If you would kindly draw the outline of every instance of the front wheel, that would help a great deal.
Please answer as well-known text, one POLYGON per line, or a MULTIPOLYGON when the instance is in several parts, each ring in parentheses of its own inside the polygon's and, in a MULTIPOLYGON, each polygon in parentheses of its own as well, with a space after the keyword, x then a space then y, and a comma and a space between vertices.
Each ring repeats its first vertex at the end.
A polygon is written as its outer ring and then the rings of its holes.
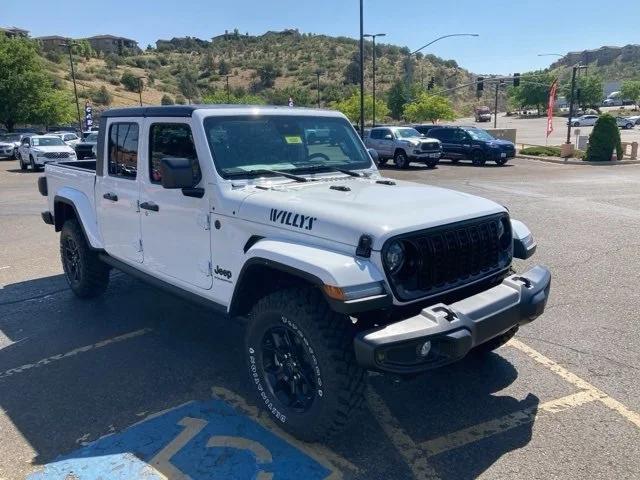
POLYGON ((495 163, 499 166, 503 166, 507 163, 508 159, 506 158, 497 158, 495 161, 495 163))
POLYGON ((18 158, 20 166, 20 168, 22 171, 26 171, 28 167, 28 165, 27 164, 23 162, 22 156, 18 154, 18 158))
POLYGON ((434 160, 430 160, 426 162, 426 166, 430 169, 434 169, 438 164, 439 162, 440 161, 436 159, 434 160))
POLYGON ((365 383, 365 371, 356 364, 353 349, 353 332, 349 318, 331 311, 318 290, 311 288, 289 288, 268 295, 260 300, 253 309, 246 335, 246 350, 250 379, 254 387, 259 406, 267 411, 279 426, 296 437, 306 441, 322 441, 343 429, 363 403, 365 383))
POLYGON ((394 162, 397 168, 402 169, 407 169, 409 166, 409 160, 405 152, 400 150, 400 151, 396 152, 395 156, 394 157, 394 162))
POLYGON ((471 155, 473 165, 478 166, 484 166, 486 162, 486 160, 485 156, 483 152, 479 150, 475 150, 472 154, 472 157, 471 155))
POLYGON ((74 294, 80 298, 93 298, 103 294, 108 285, 110 268, 100 260, 97 253, 91 249, 85 237, 80 225, 76 219, 68 219, 63 226, 60 238, 60 253, 64 272, 70 287, 74 294))

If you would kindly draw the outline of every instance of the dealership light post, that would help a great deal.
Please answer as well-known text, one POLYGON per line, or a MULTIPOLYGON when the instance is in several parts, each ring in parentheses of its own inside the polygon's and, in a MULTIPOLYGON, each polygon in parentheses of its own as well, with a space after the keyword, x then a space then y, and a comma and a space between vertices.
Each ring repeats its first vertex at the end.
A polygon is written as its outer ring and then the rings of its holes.
POLYGON ((372 58, 373 60, 373 90, 372 88, 373 94, 373 110, 372 115, 373 117, 372 124, 375 128, 376 120, 376 37, 382 37, 386 36, 386 33, 378 33, 376 34, 364 34, 363 36, 368 38, 372 38, 373 48, 372 58))
POLYGON ((64 43, 61 43, 60 46, 67 48, 69 57, 71 72, 72 79, 74 90, 75 100, 77 112, 77 117, 79 129, 81 133, 83 130, 78 97, 74 67, 72 55, 72 48, 78 45, 70 41, 72 40, 68 40, 64 43))

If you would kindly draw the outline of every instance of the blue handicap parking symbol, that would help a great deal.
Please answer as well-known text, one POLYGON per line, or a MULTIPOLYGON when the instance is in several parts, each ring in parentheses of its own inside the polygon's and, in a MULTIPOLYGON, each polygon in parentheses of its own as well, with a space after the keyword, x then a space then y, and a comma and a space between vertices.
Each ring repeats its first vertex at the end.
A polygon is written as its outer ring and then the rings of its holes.
POLYGON ((72 453, 59 458, 28 477, 29 480, 76 479, 170 479, 174 478, 198 480, 213 479, 233 479, 280 480, 305 478, 310 480, 326 478, 331 472, 322 464, 249 418, 241 414, 221 400, 215 399, 204 402, 192 402, 132 426, 121 433, 106 436, 72 453))

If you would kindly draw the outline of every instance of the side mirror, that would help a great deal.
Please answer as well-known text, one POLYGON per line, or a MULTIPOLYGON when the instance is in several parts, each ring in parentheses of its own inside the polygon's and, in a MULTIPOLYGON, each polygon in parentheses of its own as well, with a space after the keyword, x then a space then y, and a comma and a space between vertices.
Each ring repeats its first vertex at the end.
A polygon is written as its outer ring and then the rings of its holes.
POLYGON ((377 166, 379 162, 379 156, 378 152, 374 149, 369 149, 367 150, 371 158, 375 164, 377 166))
POLYGON ((383 137, 386 140, 393 140, 393 135, 389 134, 388 134, 383 137))
POLYGON ((194 173, 192 164, 192 160, 185 158, 175 158, 169 157, 161 160, 160 170, 161 174, 161 183, 164 189, 178 189, 191 188, 195 185, 194 178, 194 173))

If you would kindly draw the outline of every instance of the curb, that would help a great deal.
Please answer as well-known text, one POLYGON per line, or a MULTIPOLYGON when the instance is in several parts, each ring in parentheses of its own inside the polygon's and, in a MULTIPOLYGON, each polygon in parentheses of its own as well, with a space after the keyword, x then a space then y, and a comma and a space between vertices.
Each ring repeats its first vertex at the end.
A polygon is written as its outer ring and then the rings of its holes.
POLYGON ((620 161, 598 162, 593 162, 574 159, 565 159, 557 157, 541 157, 517 154, 516 158, 528 160, 533 160, 542 162, 569 165, 598 166, 605 166, 628 165, 640 164, 640 160, 624 160, 620 161))

